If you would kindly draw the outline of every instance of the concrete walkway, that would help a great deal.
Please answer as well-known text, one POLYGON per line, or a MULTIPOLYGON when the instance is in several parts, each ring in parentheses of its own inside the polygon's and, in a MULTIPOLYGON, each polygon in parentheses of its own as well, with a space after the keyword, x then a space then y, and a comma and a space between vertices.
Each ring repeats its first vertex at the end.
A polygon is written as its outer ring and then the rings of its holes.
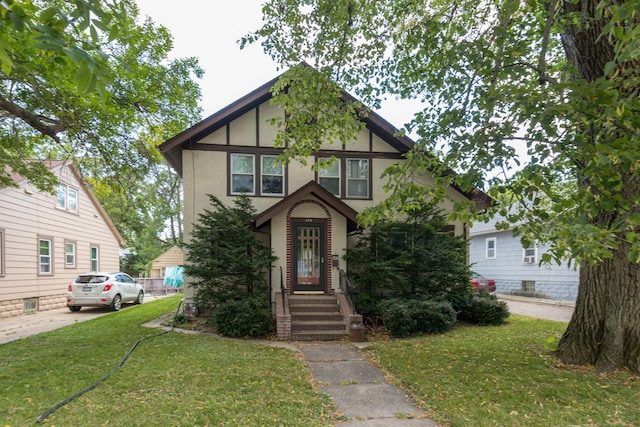
POLYGON ((386 427, 437 426, 435 422, 426 416, 401 389, 387 382, 383 374, 377 367, 363 359, 359 350, 343 343, 322 343, 314 342, 308 343, 298 342, 298 346, 320 390, 330 396, 342 415, 351 420, 337 424, 341 426, 386 427))

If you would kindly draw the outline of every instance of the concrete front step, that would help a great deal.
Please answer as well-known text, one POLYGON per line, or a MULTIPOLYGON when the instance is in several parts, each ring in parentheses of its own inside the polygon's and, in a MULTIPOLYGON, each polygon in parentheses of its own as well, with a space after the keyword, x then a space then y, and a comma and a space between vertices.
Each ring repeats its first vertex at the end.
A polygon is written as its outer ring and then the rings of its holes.
POLYGON ((328 322, 337 321, 343 321, 344 319, 342 313, 338 312, 320 312, 322 313, 314 312, 291 312, 291 318, 292 322, 307 321, 330 321, 328 322))
POLYGON ((303 304, 299 305, 295 304, 289 304, 289 309, 290 313, 340 313, 340 308, 338 305, 328 304, 303 304))
POLYGON ((347 336, 346 325, 336 297, 332 295, 291 295, 288 300, 289 302, 289 311, 291 315, 291 339, 301 341, 313 341, 318 340, 322 341, 341 340, 347 336))
POLYGON ((292 321, 292 332, 305 331, 346 331, 346 326, 344 322, 345 321, 292 321))
POLYGON ((348 334, 345 332, 341 333, 337 331, 292 331, 291 339, 295 341, 336 341, 344 339, 348 334))

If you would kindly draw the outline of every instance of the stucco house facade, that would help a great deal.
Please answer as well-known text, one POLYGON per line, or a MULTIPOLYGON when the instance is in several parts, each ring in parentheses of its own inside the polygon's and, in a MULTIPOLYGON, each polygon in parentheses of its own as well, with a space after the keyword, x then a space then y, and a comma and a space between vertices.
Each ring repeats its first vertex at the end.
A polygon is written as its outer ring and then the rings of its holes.
POLYGON ((74 165, 67 161, 45 161, 46 166, 57 176, 59 184, 54 195, 37 190, 25 177, 14 174, 10 176, 17 186, 0 188, 0 317, 7 317, 33 311, 40 311, 65 306, 67 286, 81 273, 89 271, 117 271, 119 267, 119 248, 124 240, 74 165))
POLYGON ((550 249, 545 245, 535 245, 525 248, 521 243, 519 236, 514 236, 512 230, 496 230, 496 223, 503 218, 497 216, 487 223, 474 223, 470 230, 469 257, 471 270, 485 277, 496 280, 496 293, 528 296, 567 301, 575 301, 577 297, 579 281, 579 269, 565 262, 559 265, 555 263, 549 264, 540 264, 541 256, 550 249))
MULTIPOLYGON (((281 305, 281 283, 286 297, 285 305, 290 304, 296 295, 341 295, 339 285, 341 272, 349 270, 342 257, 353 242, 349 235, 358 228, 357 214, 364 209, 376 205, 386 197, 381 176, 386 168, 403 160, 403 155, 415 145, 408 137, 397 137, 397 129, 375 113, 370 112, 364 120, 366 127, 352 143, 342 146, 324 145, 320 151, 306 159, 307 165, 294 162, 279 167, 274 160, 283 150, 273 147, 277 129, 269 123, 269 119, 284 114, 269 102, 276 78, 159 146, 161 152, 182 178, 184 187, 184 236, 188 242, 199 213, 209 206, 208 194, 213 194, 227 205, 231 205, 235 197, 243 192, 250 195, 258 213, 254 219, 255 227, 277 257, 271 272, 272 302, 281 305), (337 159, 334 163, 312 170, 311 165, 333 156, 337 159)), ((451 201, 475 199, 487 203, 488 197, 480 192, 466 194, 452 187, 447 192, 451 201)), ((466 225, 461 222, 449 224, 457 235, 468 235, 466 225)), ((293 335, 278 319, 278 336, 287 338, 293 335)), ((192 301, 194 295, 186 278, 185 302, 192 301)), ((415 178, 423 185, 432 185, 433 176, 415 178)), ((274 312, 288 314, 288 307, 276 308, 274 312)), ((452 202, 447 202, 442 208, 449 212, 452 202)), ((343 99, 353 100, 349 93, 343 92, 343 99)))

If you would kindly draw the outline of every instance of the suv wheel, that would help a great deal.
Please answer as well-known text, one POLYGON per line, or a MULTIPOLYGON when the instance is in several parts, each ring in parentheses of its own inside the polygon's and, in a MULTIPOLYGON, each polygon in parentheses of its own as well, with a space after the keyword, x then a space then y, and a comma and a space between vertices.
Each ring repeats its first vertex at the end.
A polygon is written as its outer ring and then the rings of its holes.
POLYGON ((110 306, 111 311, 119 311, 121 308, 122 303, 121 296, 118 294, 117 293, 114 297, 112 302, 110 306))

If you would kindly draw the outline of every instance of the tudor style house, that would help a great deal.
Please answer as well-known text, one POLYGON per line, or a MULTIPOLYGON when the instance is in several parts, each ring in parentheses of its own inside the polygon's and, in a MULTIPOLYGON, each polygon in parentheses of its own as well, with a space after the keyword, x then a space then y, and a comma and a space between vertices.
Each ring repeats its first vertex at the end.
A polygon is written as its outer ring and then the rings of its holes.
MULTIPOLYGON (((269 119, 284 114, 269 102, 276 78, 159 146, 160 151, 183 179, 185 239, 189 239, 195 221, 209 203, 207 194, 213 194, 226 204, 231 205, 234 197, 243 193, 249 194, 258 212, 254 219, 256 229, 270 246, 278 259, 273 266, 270 279, 279 337, 299 339, 329 339, 337 336, 325 331, 303 335, 297 331, 317 327, 310 324, 311 315, 296 320, 297 304, 308 302, 317 305, 331 302, 337 297, 342 314, 347 308, 340 287, 341 272, 349 270, 342 257, 353 242, 349 235, 358 228, 357 214, 364 209, 376 205, 386 197, 381 176, 387 167, 403 160, 403 155, 415 145, 408 137, 397 137, 397 129, 372 111, 364 119, 366 127, 352 143, 337 147, 327 144, 307 160, 307 165, 293 162, 283 166, 275 162, 281 150, 273 147, 277 128, 270 125, 269 119), (333 156, 335 161, 314 171, 310 165, 333 156), (309 294, 321 295, 312 299, 309 294)), ((489 198, 481 192, 466 194, 452 187, 447 192, 452 201, 473 199, 485 203, 489 198)), ((450 225, 457 235, 467 235, 466 225, 459 222, 450 225)), ((186 304, 192 303, 194 295, 187 278, 185 290, 186 304)), ((420 178, 421 185, 430 185, 433 181, 432 175, 420 178)), ((349 327, 355 320, 348 317, 335 328, 344 329, 344 322, 349 327)), ((349 94, 343 92, 343 99, 354 100, 349 94)), ((449 211, 452 205, 446 204, 442 208, 449 211)))
POLYGON ((59 183, 54 194, 48 194, 37 189, 25 178, 15 174, 10 175, 16 187, 0 188, 0 317, 5 317, 66 306, 66 287, 81 273, 89 271, 117 271, 119 267, 119 248, 123 240, 116 228, 74 165, 67 161, 45 161, 45 165, 56 175, 59 183))

